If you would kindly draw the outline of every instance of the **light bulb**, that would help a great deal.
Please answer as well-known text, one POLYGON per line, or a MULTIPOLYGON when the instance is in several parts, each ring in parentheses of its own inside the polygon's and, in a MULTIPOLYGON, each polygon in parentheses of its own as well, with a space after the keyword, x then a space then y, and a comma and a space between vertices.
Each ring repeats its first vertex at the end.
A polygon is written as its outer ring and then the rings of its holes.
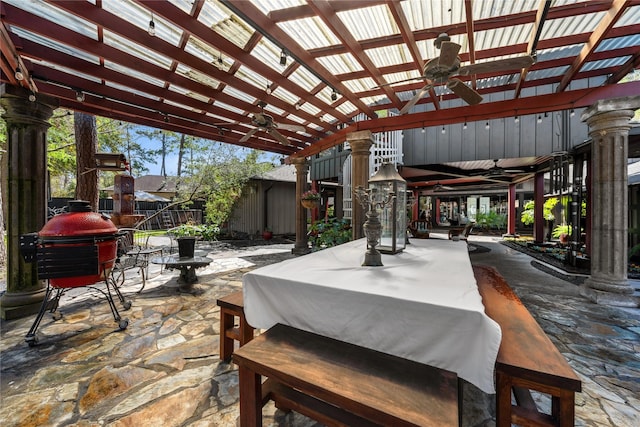
POLYGON ((490 127, 489 122, 486 122, 485 126, 485 130, 486 128, 487 130, 491 128, 490 127))
POLYGON ((85 98, 85 96, 83 92, 81 91, 76 91, 76 100, 79 102, 84 102, 85 98))
POLYGON ((514 122, 517 123, 519 123, 519 116, 515 116, 514 118, 514 122))
POLYGON ((444 126, 443 125, 441 132, 443 134, 447 133, 446 132, 446 130, 444 126))
POLYGON ((426 130, 423 126, 421 132, 421 133, 425 133, 426 131, 426 130))
POLYGON ((155 36, 156 34, 155 28, 155 24, 152 17, 150 23, 149 21, 148 34, 151 36, 155 36))
POLYGON ((287 56, 284 50, 282 50, 280 56, 280 65, 285 66, 287 62, 287 56))
POLYGON ((540 124, 542 123, 542 117, 540 114, 537 118, 537 123, 540 124))
POLYGON ((337 94, 335 90, 333 90, 331 95, 331 99, 332 101, 336 101, 337 99, 337 94))
POLYGON ((575 110, 573 109, 571 109, 570 113, 570 117, 574 117, 575 115, 575 110))
POLYGON ((272 93, 271 84, 267 84, 266 91, 267 94, 271 94, 272 93))
POLYGON ((30 100, 28 101, 34 102, 36 101, 36 97, 34 92, 31 92, 31 93, 28 98, 30 100))
POLYGON ((467 127, 467 122, 465 121, 463 125, 463 129, 465 129, 466 130, 468 126, 467 127))
POLYGON ((21 81, 24 79, 24 75, 22 72, 20 66, 16 67, 16 68, 14 76, 16 80, 21 81))

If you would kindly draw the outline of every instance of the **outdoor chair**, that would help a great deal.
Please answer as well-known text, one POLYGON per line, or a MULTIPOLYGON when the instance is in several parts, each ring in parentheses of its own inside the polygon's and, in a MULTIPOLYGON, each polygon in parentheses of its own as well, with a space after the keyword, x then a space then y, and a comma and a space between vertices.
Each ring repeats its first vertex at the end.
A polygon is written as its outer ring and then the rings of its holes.
POLYGON ((467 223, 465 227, 457 227, 449 229, 448 236, 449 240, 463 240, 467 241, 468 237, 474 226, 475 222, 471 221, 467 223))
POLYGON ((124 284, 127 271, 137 269, 142 279, 142 286, 138 292, 139 293, 144 290, 149 273, 149 261, 152 256, 162 255, 164 248, 160 247, 154 247, 149 245, 149 238, 151 234, 147 231, 134 228, 121 228, 118 241, 117 258, 112 273, 112 278, 115 286, 120 287, 124 284))
POLYGON ((421 239, 425 239, 429 238, 428 220, 414 220, 408 227, 409 232, 410 232, 412 237, 421 239))

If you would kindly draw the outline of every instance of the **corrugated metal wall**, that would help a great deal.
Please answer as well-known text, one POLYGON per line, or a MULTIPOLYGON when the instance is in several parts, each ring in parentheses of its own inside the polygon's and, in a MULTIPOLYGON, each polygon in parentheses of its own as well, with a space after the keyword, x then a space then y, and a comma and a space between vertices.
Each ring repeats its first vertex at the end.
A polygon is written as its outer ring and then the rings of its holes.
POLYGON ((258 181, 253 179, 246 187, 240 199, 236 204, 229 220, 229 226, 232 231, 247 233, 251 235, 259 235, 268 226, 274 234, 295 234, 295 182, 258 181))

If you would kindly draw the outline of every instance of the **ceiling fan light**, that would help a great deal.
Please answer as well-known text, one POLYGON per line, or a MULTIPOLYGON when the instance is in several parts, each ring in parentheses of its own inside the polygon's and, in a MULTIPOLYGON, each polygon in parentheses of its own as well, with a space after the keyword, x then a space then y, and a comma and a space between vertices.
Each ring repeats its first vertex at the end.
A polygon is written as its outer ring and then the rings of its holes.
POLYGON ((16 67, 16 68, 14 76, 16 80, 20 81, 24 80, 24 75, 22 72, 20 66, 16 67))

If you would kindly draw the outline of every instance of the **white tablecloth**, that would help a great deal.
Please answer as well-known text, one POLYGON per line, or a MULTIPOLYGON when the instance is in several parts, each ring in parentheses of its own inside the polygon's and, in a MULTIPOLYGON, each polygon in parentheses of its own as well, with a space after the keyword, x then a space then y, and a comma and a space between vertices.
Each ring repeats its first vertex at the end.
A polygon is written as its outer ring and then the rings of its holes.
POLYGON ((485 315, 465 243, 434 239, 413 240, 401 254, 382 256, 383 267, 362 267, 366 242, 361 239, 349 243, 260 268, 245 274, 243 278, 245 312, 248 323, 257 328, 267 329, 280 323, 455 372, 461 377, 488 393, 494 393, 493 370, 501 338, 500 326, 485 315))

